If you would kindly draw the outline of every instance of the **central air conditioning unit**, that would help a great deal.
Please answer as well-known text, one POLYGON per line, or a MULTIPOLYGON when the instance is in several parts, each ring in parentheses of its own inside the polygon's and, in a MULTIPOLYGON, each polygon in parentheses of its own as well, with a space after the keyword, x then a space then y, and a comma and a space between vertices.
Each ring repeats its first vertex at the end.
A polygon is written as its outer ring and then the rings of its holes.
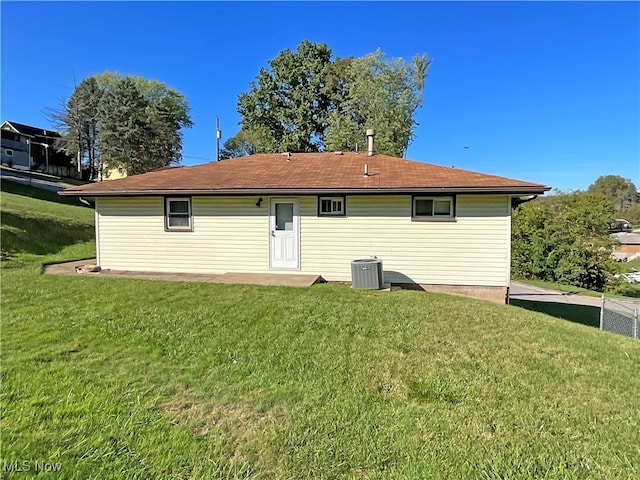
POLYGON ((383 274, 383 265, 382 260, 375 258, 371 258, 367 259, 359 259, 351 261, 352 284, 352 288, 363 289, 381 289, 385 288, 383 274))

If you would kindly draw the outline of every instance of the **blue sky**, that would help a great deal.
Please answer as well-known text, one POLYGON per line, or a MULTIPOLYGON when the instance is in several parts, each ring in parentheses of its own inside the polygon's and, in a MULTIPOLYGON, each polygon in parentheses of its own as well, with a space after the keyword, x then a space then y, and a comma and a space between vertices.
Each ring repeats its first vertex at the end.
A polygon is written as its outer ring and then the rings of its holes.
POLYGON ((236 2, 9 2, 1 1, 1 118, 46 128, 51 126, 44 112, 72 94, 73 82, 107 70, 162 81, 186 95, 195 126, 184 132, 183 164, 196 164, 215 158, 215 117, 219 116, 224 141, 238 130, 237 96, 248 89, 258 70, 285 48, 294 50, 303 39, 326 43, 336 56, 362 56, 379 48, 389 57, 409 58, 418 53, 427 53, 433 61, 426 84, 424 102, 417 114, 416 138, 410 146, 407 158, 543 183, 562 190, 584 189, 600 175, 614 174, 629 178, 640 188, 640 2, 236 2))

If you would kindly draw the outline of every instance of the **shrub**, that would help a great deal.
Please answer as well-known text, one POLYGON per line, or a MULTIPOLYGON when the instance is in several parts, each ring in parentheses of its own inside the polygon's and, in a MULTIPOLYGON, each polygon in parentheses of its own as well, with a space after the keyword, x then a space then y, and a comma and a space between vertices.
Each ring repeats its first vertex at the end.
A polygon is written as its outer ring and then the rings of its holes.
POLYGON ((512 273, 517 277, 557 282, 602 291, 606 284, 608 275, 613 273, 615 267, 610 255, 612 250, 613 242, 608 234, 608 224, 614 210, 602 194, 593 194, 581 192, 574 192, 569 194, 560 194, 520 205, 513 213, 512 238, 512 273))

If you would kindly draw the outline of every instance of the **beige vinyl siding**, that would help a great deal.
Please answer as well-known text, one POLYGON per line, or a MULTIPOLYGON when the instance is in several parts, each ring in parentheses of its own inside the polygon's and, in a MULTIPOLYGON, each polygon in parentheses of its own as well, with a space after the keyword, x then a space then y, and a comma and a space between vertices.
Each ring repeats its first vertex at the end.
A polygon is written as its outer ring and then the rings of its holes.
POLYGON ((408 196, 346 196, 346 218, 316 217, 315 197, 301 199, 301 231, 302 235, 301 256, 303 272, 320 272, 325 279, 349 281, 351 277, 350 262, 354 259, 375 256, 382 259, 385 272, 385 281, 462 285, 507 286, 509 277, 510 215, 510 202, 508 196, 456 196, 456 222, 412 221, 410 215, 412 198, 408 196))
MULTIPOLYGON (((432 284, 499 286, 508 286, 510 262, 510 198, 506 195, 485 196, 459 195, 456 199, 456 222, 411 221, 411 196, 372 195, 362 196, 346 196, 346 217, 317 216, 317 196, 300 196, 300 273, 318 274, 331 281, 351 281, 351 260, 376 256, 383 260, 386 281, 432 284)), ((261 207, 256 207, 257 197, 192 197, 193 232, 165 232, 164 227, 164 197, 97 198, 99 259, 103 269, 204 273, 245 272, 269 272, 269 198, 264 196, 261 207)))
POLYGON ((193 232, 173 231, 164 231, 164 197, 124 197, 118 198, 98 198, 96 204, 99 220, 100 265, 104 268, 124 270, 201 273, 223 273, 228 271, 249 272, 263 272, 269 269, 268 203, 259 208, 255 206, 258 197, 192 197, 193 232))

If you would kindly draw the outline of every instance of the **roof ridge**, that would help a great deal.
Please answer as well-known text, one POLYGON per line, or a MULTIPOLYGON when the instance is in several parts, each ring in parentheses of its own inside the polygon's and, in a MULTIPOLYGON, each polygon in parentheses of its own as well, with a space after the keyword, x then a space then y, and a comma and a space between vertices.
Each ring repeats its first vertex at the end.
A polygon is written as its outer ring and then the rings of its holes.
POLYGON ((549 189, 545 185, 467 170, 383 155, 347 154, 337 156, 330 152, 302 152, 290 156, 289 161, 280 154, 257 154, 245 157, 178 168, 163 168, 143 174, 70 189, 68 194, 103 195, 164 195, 174 193, 200 195, 273 195, 366 194, 430 194, 493 193, 523 195, 543 193, 549 189))

